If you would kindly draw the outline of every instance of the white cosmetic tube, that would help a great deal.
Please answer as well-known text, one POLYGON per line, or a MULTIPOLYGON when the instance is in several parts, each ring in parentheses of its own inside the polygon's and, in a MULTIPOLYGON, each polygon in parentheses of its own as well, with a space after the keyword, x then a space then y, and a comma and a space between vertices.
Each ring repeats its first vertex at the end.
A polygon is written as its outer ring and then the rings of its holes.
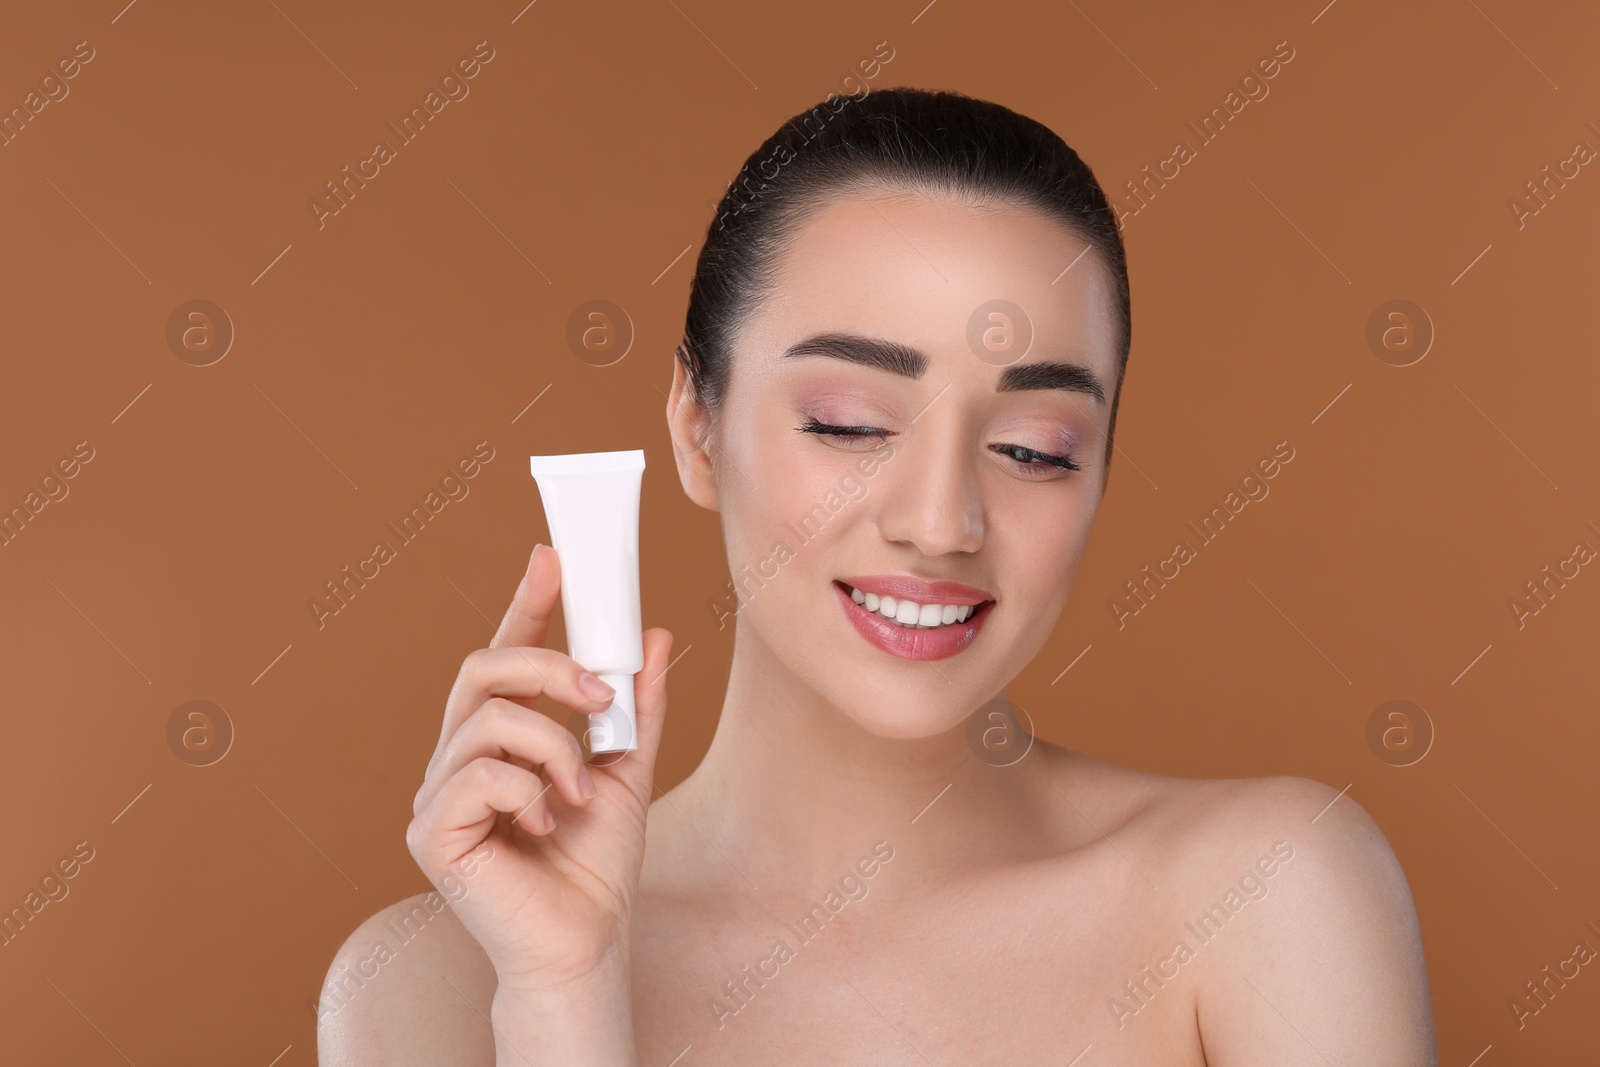
POLYGON ((589 715, 590 752, 618 752, 638 749, 633 676, 643 668, 639 554, 639 517, 644 451, 629 450, 530 457, 530 467, 544 505, 552 546, 559 555, 561 603, 571 658, 616 690, 612 704, 601 712, 589 715))

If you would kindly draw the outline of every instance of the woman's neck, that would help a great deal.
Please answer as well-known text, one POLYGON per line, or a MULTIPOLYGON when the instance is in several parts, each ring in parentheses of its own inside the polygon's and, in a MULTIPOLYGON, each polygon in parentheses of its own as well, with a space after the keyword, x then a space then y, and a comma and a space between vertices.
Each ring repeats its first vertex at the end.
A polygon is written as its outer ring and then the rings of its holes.
POLYGON ((967 722, 938 735, 915 739, 881 738, 865 730, 792 673, 758 639, 737 639, 727 692, 717 730, 704 761, 668 798, 692 824, 691 832, 728 861, 735 878, 765 888, 811 886, 833 881, 881 840, 926 874, 946 874, 1036 852, 1054 827, 1069 827, 1070 806, 1050 788, 1059 750, 1036 741, 1029 757, 1003 768, 979 759, 968 745, 967 722))

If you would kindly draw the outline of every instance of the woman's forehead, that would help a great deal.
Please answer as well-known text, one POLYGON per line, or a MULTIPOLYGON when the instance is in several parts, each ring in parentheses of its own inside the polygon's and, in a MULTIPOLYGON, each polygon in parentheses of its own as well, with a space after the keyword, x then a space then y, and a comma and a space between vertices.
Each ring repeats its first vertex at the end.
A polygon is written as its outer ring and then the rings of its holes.
POLYGON ((791 235, 774 262, 773 287, 741 331, 741 347, 753 347, 775 359, 780 349, 807 336, 833 331, 895 339, 931 352, 972 350, 975 332, 1020 329, 1058 349, 1076 350, 1102 374, 1114 374, 1116 325, 1112 292, 1098 257, 1066 225, 1027 208, 987 203, 973 206, 950 196, 930 197, 865 191, 820 205, 791 235))

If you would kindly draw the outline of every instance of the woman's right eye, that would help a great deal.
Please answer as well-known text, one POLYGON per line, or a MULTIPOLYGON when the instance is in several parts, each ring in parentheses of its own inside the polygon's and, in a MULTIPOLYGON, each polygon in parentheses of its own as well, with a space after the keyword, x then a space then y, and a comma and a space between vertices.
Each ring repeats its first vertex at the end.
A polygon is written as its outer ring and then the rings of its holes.
POLYGON ((799 432, 810 433, 843 441, 866 440, 875 438, 879 440, 887 439, 888 432, 874 427, 856 426, 837 426, 820 422, 814 418, 807 418, 804 424, 797 428, 799 432))

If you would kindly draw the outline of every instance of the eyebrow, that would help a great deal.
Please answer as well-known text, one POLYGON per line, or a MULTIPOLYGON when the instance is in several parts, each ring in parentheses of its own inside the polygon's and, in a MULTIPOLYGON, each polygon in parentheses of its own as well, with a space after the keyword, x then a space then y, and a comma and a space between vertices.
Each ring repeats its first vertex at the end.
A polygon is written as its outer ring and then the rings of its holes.
MULTIPOLYGON (((790 346, 781 353, 780 359, 808 356, 822 356, 840 359, 913 379, 920 379, 931 362, 923 352, 902 343, 845 333, 826 333, 810 337, 790 346)), ((995 391, 1009 391, 1055 389, 1087 395, 1099 404, 1105 404, 1105 390, 1097 375, 1079 363, 1052 361, 1008 365, 1000 374, 995 391)))

